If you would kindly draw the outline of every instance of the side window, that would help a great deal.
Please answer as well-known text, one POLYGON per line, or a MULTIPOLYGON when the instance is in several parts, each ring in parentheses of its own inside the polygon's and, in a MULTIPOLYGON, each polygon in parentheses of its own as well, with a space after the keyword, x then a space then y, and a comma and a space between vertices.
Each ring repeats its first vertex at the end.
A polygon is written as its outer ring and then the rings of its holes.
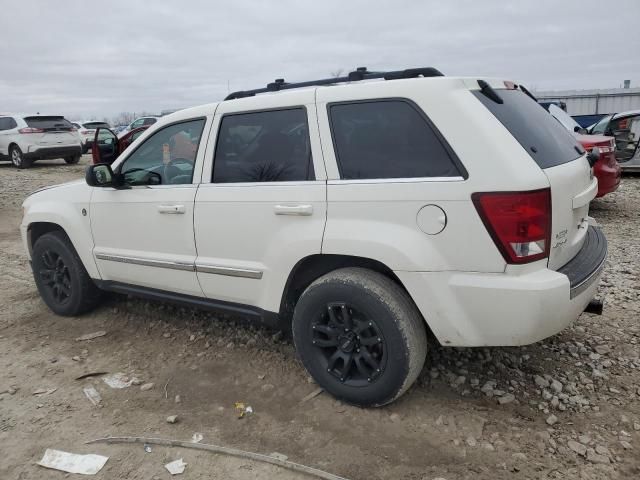
POLYGON ((155 123, 156 123, 157 119, 153 118, 145 118, 140 126, 147 125, 151 125, 155 123))
POLYGON ((130 185, 143 185, 188 184, 192 182, 194 165, 200 140, 205 122, 204 118, 171 125, 159 130, 141 144, 125 161, 121 166, 120 171, 125 177, 125 182, 130 185))
POLYGON ((461 175, 445 148, 431 127, 415 107, 407 102, 399 100, 377 101, 329 105, 331 127, 339 170, 343 179, 366 179, 440 177, 457 176, 461 175))
POLYGON ((132 130, 139 127, 143 126, 144 122, 144 119, 138 119, 132 123, 130 129, 132 130))
POLYGON ((608 125, 611 118, 611 116, 605 116, 599 121, 594 125, 591 131, 592 134, 604 134, 605 131, 608 125))
POLYGON ((13 129, 13 128, 17 127, 17 124, 13 118, 9 117, 4 117, 0 118, 0 131, 9 130, 13 129))
POLYGON ((219 129, 215 152, 212 182, 217 183, 293 181, 315 180, 313 167, 306 110, 302 107, 293 109, 227 115, 223 117, 219 129))

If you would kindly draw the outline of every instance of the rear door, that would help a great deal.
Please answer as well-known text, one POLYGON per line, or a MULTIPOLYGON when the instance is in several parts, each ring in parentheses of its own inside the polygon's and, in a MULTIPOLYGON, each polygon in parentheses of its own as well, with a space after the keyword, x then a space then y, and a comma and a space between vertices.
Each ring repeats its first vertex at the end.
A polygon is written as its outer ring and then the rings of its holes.
POLYGON ((78 145, 79 141, 72 124, 62 116, 32 116, 23 118, 29 128, 34 129, 31 138, 35 144, 41 147, 58 147, 63 146, 78 145))
POLYGON ((302 91, 280 96, 260 96, 247 100, 224 101, 218 106, 208 147, 206 160, 196 198, 194 224, 197 252, 196 266, 198 279, 206 296, 213 299, 252 306, 271 311, 278 311, 282 292, 289 274, 298 261, 307 256, 320 253, 326 217, 326 179, 318 135, 313 91, 302 91))
POLYGON ((509 131, 542 170, 548 178, 551 190, 552 210, 552 229, 550 255, 548 263, 549 268, 556 269, 564 265, 576 255, 582 246, 588 227, 588 216, 589 202, 597 195, 597 181, 586 158, 585 151, 572 134, 556 120, 542 107, 519 89, 495 89, 503 103, 497 102, 478 90, 473 93, 495 116, 509 131))

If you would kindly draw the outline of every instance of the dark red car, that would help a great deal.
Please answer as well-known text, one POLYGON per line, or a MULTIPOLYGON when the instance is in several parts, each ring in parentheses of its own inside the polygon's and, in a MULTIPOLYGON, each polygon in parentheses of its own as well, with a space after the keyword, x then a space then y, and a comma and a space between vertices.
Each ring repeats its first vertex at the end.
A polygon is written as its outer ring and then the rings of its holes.
POLYGON ((112 131, 107 128, 98 128, 96 131, 93 145, 98 148, 92 148, 92 161, 94 164, 99 163, 113 163, 123 151, 145 131, 151 125, 147 125, 132 130, 128 132, 120 138, 112 131))
POLYGON ((587 152, 591 152, 596 147, 599 154, 599 158, 593 166, 594 174, 598 180, 598 187, 597 198, 617 190, 621 180, 622 170, 615 157, 615 137, 596 135, 586 135, 586 130, 584 129, 563 110, 557 105, 553 103, 543 103, 542 106, 548 110, 551 115, 573 134, 576 139, 587 152))

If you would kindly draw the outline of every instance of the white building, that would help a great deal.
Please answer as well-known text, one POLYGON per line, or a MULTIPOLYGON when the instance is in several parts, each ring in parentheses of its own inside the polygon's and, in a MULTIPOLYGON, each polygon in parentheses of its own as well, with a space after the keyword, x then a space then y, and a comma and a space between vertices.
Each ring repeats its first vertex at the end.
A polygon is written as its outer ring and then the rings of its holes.
POLYGON ((581 90, 551 91, 539 91, 534 93, 538 100, 543 101, 561 101, 566 103, 567 111, 570 115, 584 115, 616 113, 631 110, 640 110, 640 87, 628 88, 581 90))

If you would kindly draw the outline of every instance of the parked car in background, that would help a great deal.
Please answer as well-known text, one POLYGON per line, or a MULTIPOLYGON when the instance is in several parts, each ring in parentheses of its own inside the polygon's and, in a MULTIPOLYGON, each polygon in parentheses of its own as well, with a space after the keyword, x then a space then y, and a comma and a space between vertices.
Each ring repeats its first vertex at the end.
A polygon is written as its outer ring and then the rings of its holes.
MULTIPOLYGON (((532 344, 565 328, 593 303, 607 255, 607 240, 588 210, 598 188, 591 169, 594 160, 561 125, 512 82, 494 79, 444 77, 434 68, 372 73, 362 68, 343 76, 294 84, 278 80, 264 88, 230 94, 224 101, 183 110, 162 118, 110 164, 100 163, 87 167, 85 183, 76 182, 36 192, 23 202, 22 238, 40 296, 56 315, 76 316, 97 306, 101 289, 231 312, 292 332, 296 350, 308 372, 325 391, 348 403, 376 407, 394 401, 414 383, 426 360, 428 331, 444 346, 500 346, 532 344)), ((105 132, 105 144, 116 145, 112 132, 105 132)))
POLYGON ((150 127, 148 126, 143 126, 127 132, 119 139, 116 132, 107 128, 97 128, 94 140, 94 147, 92 150, 92 159, 93 163, 106 163, 110 164, 114 162, 123 151, 132 143, 145 131, 150 127))
POLYGON ((614 152, 615 146, 613 137, 598 135, 587 135, 587 130, 579 125, 573 118, 557 105, 553 103, 549 103, 545 108, 568 130, 570 131, 585 150, 590 152, 595 149, 598 159, 593 166, 593 171, 598 180, 598 191, 597 196, 599 197, 617 190, 621 180, 621 169, 616 160, 614 152))
POLYGON ((14 166, 21 169, 30 167, 35 160, 62 158, 66 163, 73 164, 78 162, 82 152, 81 141, 74 126, 61 115, 16 115, 6 114, 0 116, 0 160, 10 160, 14 166))
POLYGON ((607 114, 591 114, 589 115, 572 115, 572 117, 581 127, 586 128, 590 127, 594 125, 607 114))
POLYGON ((113 126, 112 131, 117 134, 118 134, 128 128, 128 125, 119 125, 114 127, 113 126))
POLYGON ((108 123, 101 121, 91 120, 93 121, 74 121, 73 124, 78 125, 78 129, 82 142, 82 154, 87 153, 92 146, 96 128, 100 127, 103 128, 108 128, 110 127, 108 123))
POLYGON ((152 125, 158 121, 161 117, 151 116, 147 116, 143 117, 140 117, 135 120, 129 125, 125 129, 121 130, 118 134, 119 137, 124 136, 128 132, 144 126, 148 127, 152 125))
POLYGON ((607 115, 589 129, 589 133, 593 135, 602 134, 615 137, 615 156, 619 164, 624 172, 640 172, 640 150, 639 146, 640 134, 640 110, 635 110, 607 115))

